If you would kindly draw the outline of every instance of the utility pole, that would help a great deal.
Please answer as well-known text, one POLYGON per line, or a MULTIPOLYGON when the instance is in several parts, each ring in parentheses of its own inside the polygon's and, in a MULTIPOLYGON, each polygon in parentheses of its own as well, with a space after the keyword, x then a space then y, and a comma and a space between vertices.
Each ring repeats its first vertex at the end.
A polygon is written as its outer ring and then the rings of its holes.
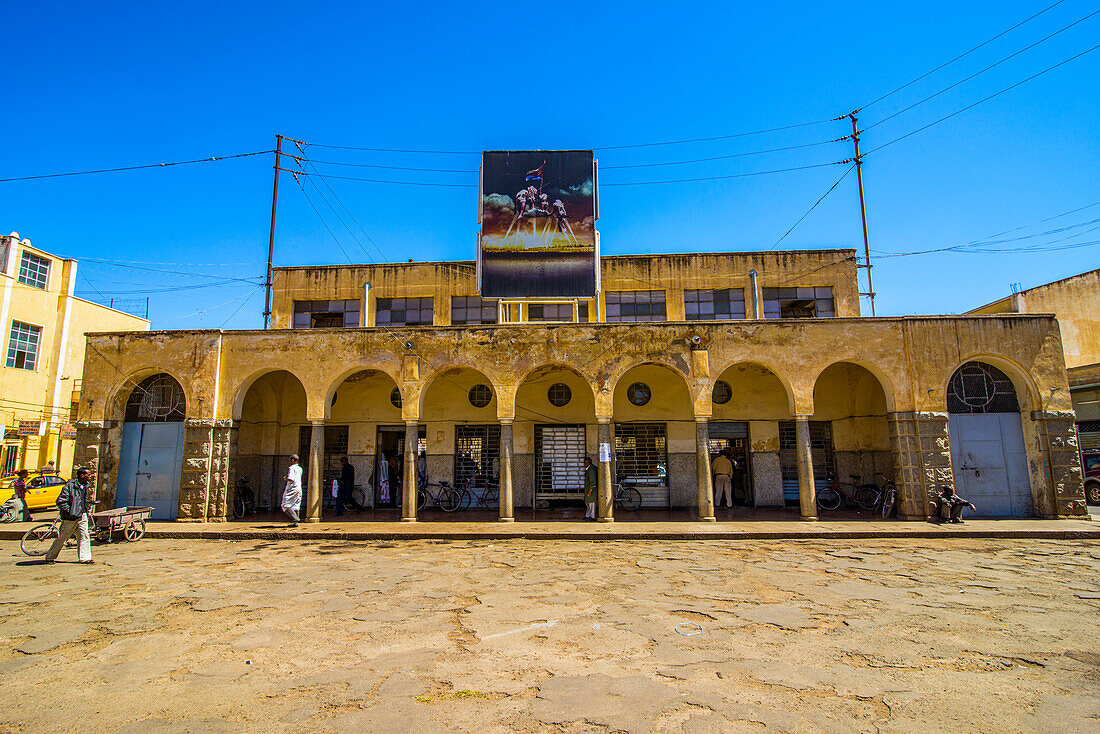
POLYGON ((848 115, 852 124, 852 133, 851 137, 854 143, 855 153, 854 159, 856 168, 863 236, 865 248, 865 264, 856 266, 866 268, 867 276, 867 292, 859 294, 868 296, 870 301, 871 315, 875 317, 875 294, 872 282, 871 264, 867 223, 861 165, 862 161, 859 146, 859 134, 856 115, 857 110, 848 115))
POLYGON ((271 312, 273 255, 279 178, 281 155, 281 144, 284 136, 277 134, 276 139, 273 191, 269 237, 269 242, 265 288, 265 309, 263 313, 265 330, 269 328, 271 312))

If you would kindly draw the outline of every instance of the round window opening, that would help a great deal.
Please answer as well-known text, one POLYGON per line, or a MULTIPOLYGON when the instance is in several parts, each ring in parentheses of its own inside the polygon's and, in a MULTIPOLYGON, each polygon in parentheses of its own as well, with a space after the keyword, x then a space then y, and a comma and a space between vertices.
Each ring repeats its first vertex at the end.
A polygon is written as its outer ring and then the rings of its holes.
POLYGON ((635 382, 628 387, 627 392, 628 401, 637 406, 644 406, 651 400, 651 391, 648 385, 641 382, 635 382))
POLYGON ((551 404, 558 407, 562 407, 568 404, 571 399, 571 391, 569 387, 563 383, 554 383, 548 390, 548 399, 551 404))
POLYGON ((726 404, 732 399, 732 390, 730 385, 726 381, 718 380, 715 385, 712 392, 712 401, 717 404, 726 404))
POLYGON ((492 397, 492 393, 489 387, 480 383, 471 388, 468 395, 469 402, 474 406, 479 408, 486 407, 491 401, 492 397))
POLYGON ((402 409, 402 399, 400 391, 398 387, 394 387, 390 395, 390 402, 395 408, 402 409))

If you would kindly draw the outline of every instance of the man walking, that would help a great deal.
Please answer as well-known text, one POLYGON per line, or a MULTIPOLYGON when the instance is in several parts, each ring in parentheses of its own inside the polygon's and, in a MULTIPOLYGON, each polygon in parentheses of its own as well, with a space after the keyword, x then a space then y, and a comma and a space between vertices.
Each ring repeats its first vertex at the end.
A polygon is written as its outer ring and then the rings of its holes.
POLYGON ((364 509, 355 500, 353 496, 355 469, 346 456, 340 458, 341 466, 341 473, 338 482, 338 497, 336 505, 336 516, 342 516, 345 506, 349 506, 357 512, 360 512, 364 509))
POLYGON ((726 499, 727 507, 732 508, 732 493, 731 478, 733 471, 733 464, 730 459, 728 449, 723 449, 712 463, 712 471, 715 476, 715 497, 714 504, 716 508, 721 506, 723 495, 726 499))
POLYGON ((299 511, 302 499, 301 483, 302 479, 302 469, 299 463, 299 456, 293 453, 290 457, 290 463, 285 480, 285 487, 281 503, 281 507, 291 520, 289 527, 297 527, 299 520, 299 511))
POLYGON ((61 522, 58 536, 45 556, 45 563, 53 563, 69 538, 76 532, 78 539, 78 559, 80 563, 92 564, 88 514, 89 508, 88 495, 90 471, 85 468, 79 468, 75 477, 65 484, 56 501, 61 522))
POLYGON ((598 473, 596 468, 588 457, 584 458, 584 499, 586 507, 585 519, 597 520, 596 505, 598 494, 598 473))

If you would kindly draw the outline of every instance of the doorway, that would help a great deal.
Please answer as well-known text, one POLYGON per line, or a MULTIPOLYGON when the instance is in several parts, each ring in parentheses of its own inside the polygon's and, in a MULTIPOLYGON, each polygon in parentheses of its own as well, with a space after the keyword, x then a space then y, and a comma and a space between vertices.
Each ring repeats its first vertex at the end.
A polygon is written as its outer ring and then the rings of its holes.
POLYGON ((585 426, 581 425, 540 424, 535 426, 535 500, 570 500, 583 501, 584 489, 585 426))
MULTIPOLYGON (((394 426, 378 426, 377 432, 375 461, 370 484, 372 488, 374 507, 401 508, 401 494, 403 489, 405 442, 405 426, 394 426)), ((426 455, 426 427, 421 425, 418 430, 417 456, 426 455)))
POLYGON ((748 449, 748 422, 712 421, 708 424, 709 439, 708 444, 711 465, 722 449, 729 449, 734 466, 734 473, 731 479, 734 505, 755 506, 755 497, 751 480, 750 453, 748 449))
POLYGON ((116 506, 141 506, 153 508, 152 520, 175 520, 177 516, 182 462, 184 427, 182 423, 128 423, 124 424, 117 487, 116 506))

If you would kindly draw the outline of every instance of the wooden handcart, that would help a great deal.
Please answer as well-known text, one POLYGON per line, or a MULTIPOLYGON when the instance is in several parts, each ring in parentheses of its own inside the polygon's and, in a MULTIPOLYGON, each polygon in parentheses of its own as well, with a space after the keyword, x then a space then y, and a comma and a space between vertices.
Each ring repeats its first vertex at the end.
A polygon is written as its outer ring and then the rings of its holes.
POLYGON ((127 541, 136 542, 143 537, 146 527, 146 523, 154 509, 150 507, 122 507, 100 512, 93 512, 91 516, 94 526, 92 533, 95 537, 103 542, 111 542, 111 534, 117 530, 122 530, 124 536, 127 541))

